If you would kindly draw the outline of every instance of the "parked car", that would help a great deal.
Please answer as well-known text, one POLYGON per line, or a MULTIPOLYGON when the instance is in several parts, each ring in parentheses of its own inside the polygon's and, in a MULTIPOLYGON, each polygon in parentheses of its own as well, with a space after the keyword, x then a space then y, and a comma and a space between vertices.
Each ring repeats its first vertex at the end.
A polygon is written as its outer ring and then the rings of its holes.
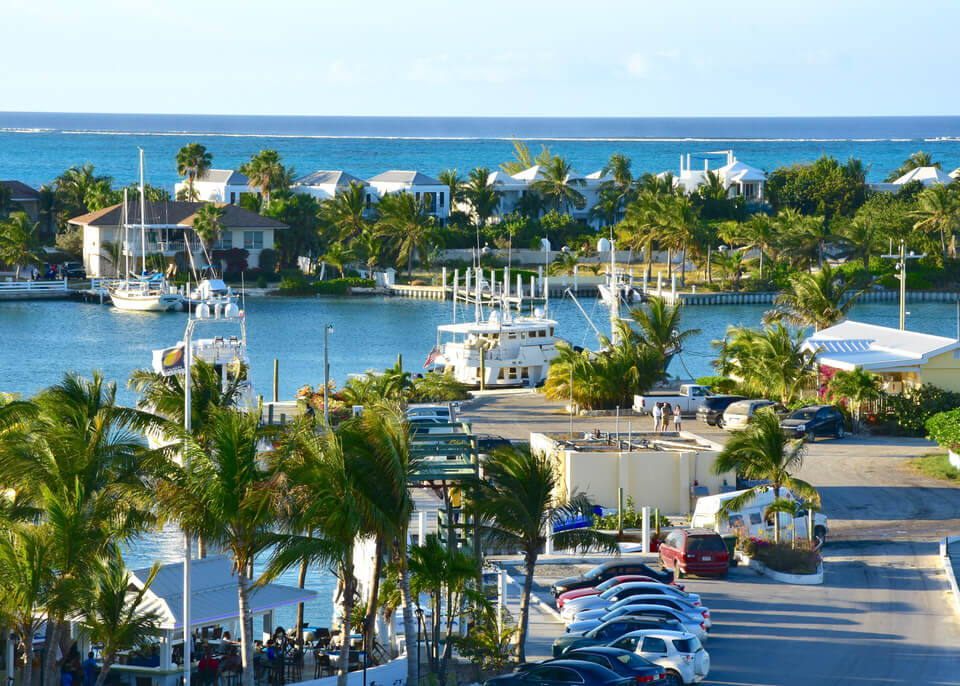
POLYGON ((689 633, 657 630, 639 630, 625 635, 608 645, 632 651, 649 661, 664 667, 667 673, 666 685, 675 686, 698 683, 704 680, 708 675, 710 666, 710 657, 696 636, 689 633))
POLYGON ((640 596, 631 596, 615 603, 608 608, 584 610, 576 614, 573 621, 578 622, 584 620, 605 617, 611 613, 626 608, 639 611, 646 605, 660 605, 675 609, 700 622, 704 622, 708 631, 712 625, 710 612, 708 608, 702 605, 695 605, 682 598, 659 595, 642 595, 640 596))
POLYGON ((845 418, 839 409, 831 405, 811 405, 800 408, 781 421, 781 430, 787 435, 794 438, 805 438, 809 442, 813 442, 817 436, 832 436, 838 439, 843 438, 845 431, 845 418))
POLYGON ((698 408, 704 399, 713 395, 709 387, 697 384, 682 384, 678 390, 669 391, 653 392, 643 395, 635 395, 633 410, 641 414, 651 413, 655 402, 665 402, 669 403, 671 410, 679 404, 682 414, 691 414, 697 412, 698 408))
POLYGON ((667 676, 664 668, 649 661, 633 652, 605 646, 582 648, 566 653, 565 658, 572 660, 578 660, 595 663, 607 668, 623 677, 631 678, 637 683, 651 683, 657 685, 662 684, 667 676))
POLYGON ((731 403, 724 411, 722 417, 722 428, 726 430, 737 430, 744 429, 749 423, 756 411, 765 407, 771 407, 779 414, 785 412, 785 408, 780 404, 770 400, 760 399, 750 399, 748 400, 742 400, 731 403))
MULTIPOLYGON (((649 576, 643 575, 632 575, 631 574, 614 576, 595 586, 582 588, 565 592, 561 594, 556 598, 556 602, 558 609, 562 609, 563 605, 568 601, 580 597, 596 595, 612 587, 626 582, 635 581, 641 581, 658 582, 659 580, 649 576)), ((683 590, 684 585, 671 582, 671 584, 683 590)))
POLYGON ((695 594, 691 594, 669 585, 652 582, 628 582, 609 589, 597 596, 589 596, 572 600, 566 603, 561 613, 561 617, 565 623, 570 623, 578 612, 587 609, 608 608, 618 601, 630 597, 644 595, 664 595, 668 597, 679 597, 688 599, 695 605, 700 605, 700 598, 695 594))
POLYGON ((714 531, 706 529, 678 529, 669 533, 659 548, 659 564, 665 569, 672 569, 675 577, 680 578, 685 574, 710 575, 724 576, 729 569, 730 553, 722 537, 714 531))
POLYGON ((61 277, 65 277, 69 279, 86 279, 86 274, 83 264, 79 262, 64 262, 60 267, 60 271, 61 277))
MULTIPOLYGON (((656 604, 652 601, 647 604, 638 604, 626 605, 616 609, 612 609, 599 618, 578 618, 571 624, 567 626, 567 632, 576 634, 591 630, 605 622, 623 617, 654 617, 666 619, 674 619, 682 624, 684 630, 694 634, 702 641, 706 641, 709 634, 706 623, 700 615, 694 616, 674 607, 663 604, 656 604)), ((663 602, 670 602, 664 598, 663 602)))
MULTIPOLYGON (((736 510, 727 510, 723 507, 727 501, 742 495, 747 491, 742 490, 702 497, 698 499, 690 525, 695 528, 707 528, 721 534, 728 533, 743 533, 753 536, 773 538, 773 515, 765 516, 765 510, 775 500, 773 488, 764 488, 750 502, 736 510)), ((802 509, 794 519, 785 513, 780 513, 781 532, 788 538, 795 537, 804 538, 808 537, 808 512, 802 509)), ((814 535, 823 542, 828 532, 828 517, 820 512, 814 512, 814 535)), ((780 497, 788 500, 796 498, 789 489, 781 488, 780 497)))
POLYGON ((623 676, 607 668, 589 661, 577 660, 551 660, 513 673, 494 677, 484 682, 486 686, 555 686, 561 684, 575 684, 579 686, 635 686, 634 678, 623 676))
POLYGON ((642 562, 620 558, 600 564, 581 576, 563 578, 554 583, 551 588, 552 593, 556 597, 570 590, 592 587, 613 577, 621 575, 641 575, 650 577, 663 583, 669 583, 673 581, 672 573, 656 569, 642 562))
POLYGON ((552 648, 552 657, 559 657, 569 651, 577 648, 608 644, 626 633, 644 629, 656 629, 676 631, 683 631, 683 625, 678 621, 665 619, 658 617, 624 617, 609 621, 583 634, 566 633, 555 639, 552 648))
POLYGON ((696 416, 697 420, 705 423, 708 425, 723 428, 723 413, 731 403, 746 399, 743 396, 735 395, 715 395, 703 399, 697 411, 696 416))

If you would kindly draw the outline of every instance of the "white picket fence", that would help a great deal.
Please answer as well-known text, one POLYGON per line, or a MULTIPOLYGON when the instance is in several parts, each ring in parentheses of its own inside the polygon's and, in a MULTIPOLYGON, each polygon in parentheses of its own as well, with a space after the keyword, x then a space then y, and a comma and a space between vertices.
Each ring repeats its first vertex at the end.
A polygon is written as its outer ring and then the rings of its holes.
POLYGON ((0 294, 10 294, 40 292, 68 292, 68 287, 67 278, 61 280, 39 281, 0 281, 0 294))

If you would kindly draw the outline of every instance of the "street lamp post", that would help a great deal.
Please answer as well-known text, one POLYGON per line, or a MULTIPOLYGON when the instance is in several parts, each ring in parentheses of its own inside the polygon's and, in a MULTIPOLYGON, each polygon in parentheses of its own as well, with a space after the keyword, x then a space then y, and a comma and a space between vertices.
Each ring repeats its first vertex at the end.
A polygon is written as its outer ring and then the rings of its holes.
POLYGON ((420 656, 421 632, 421 627, 423 623, 423 611, 420 607, 415 610, 417 618, 417 643, 416 647, 417 657, 417 680, 418 686, 421 682, 421 672, 420 667, 421 663, 420 656))
POLYGON ((325 424, 329 425, 328 393, 329 379, 328 348, 328 333, 333 332, 333 324, 326 323, 324 326, 324 387, 323 391, 324 403, 324 418, 325 424))
POLYGON ((919 255, 915 255, 912 251, 908 256, 906 253, 905 242, 901 239, 899 254, 892 253, 892 244, 891 246, 890 253, 880 256, 886 259, 897 259, 896 268, 898 271, 897 277, 900 281, 899 329, 905 331, 905 322, 906 276, 907 260, 912 259, 920 259, 926 256, 926 253, 919 255))

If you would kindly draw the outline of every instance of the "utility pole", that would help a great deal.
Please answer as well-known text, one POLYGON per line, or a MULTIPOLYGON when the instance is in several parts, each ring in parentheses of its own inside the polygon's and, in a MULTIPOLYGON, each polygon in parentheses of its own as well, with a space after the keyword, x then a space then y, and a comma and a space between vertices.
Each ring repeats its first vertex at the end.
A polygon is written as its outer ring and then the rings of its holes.
POLYGON ((899 330, 905 330, 905 317, 906 313, 905 309, 906 295, 906 267, 908 259, 921 259, 927 254, 916 255, 912 250, 908 256, 906 253, 905 242, 901 239, 900 244, 899 254, 892 253, 892 239, 888 253, 880 257, 887 259, 897 259, 896 268, 898 271, 897 277, 900 281, 899 330))

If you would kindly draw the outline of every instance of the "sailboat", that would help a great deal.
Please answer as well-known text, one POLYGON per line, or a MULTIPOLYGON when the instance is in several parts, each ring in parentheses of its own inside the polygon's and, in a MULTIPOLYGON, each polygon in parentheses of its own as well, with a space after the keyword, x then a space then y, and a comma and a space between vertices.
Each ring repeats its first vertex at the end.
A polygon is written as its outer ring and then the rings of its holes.
MULTIPOLYGON (((134 311, 167 311, 181 308, 182 298, 175 288, 168 283, 164 274, 147 271, 146 240, 146 211, 143 149, 140 147, 140 241, 142 264, 142 270, 140 275, 131 274, 128 269, 127 277, 109 288, 109 293, 114 306, 121 310, 134 311)), ((126 250, 129 225, 125 199, 124 210, 124 246, 126 250)))
POLYGON ((598 242, 597 248, 599 253, 605 252, 609 244, 610 258, 610 267, 605 282, 597 285, 601 300, 607 306, 612 308, 621 304, 641 303, 644 299, 643 293, 634 286, 623 271, 617 271, 615 255, 615 244, 611 236, 611 239, 601 238, 598 242))

